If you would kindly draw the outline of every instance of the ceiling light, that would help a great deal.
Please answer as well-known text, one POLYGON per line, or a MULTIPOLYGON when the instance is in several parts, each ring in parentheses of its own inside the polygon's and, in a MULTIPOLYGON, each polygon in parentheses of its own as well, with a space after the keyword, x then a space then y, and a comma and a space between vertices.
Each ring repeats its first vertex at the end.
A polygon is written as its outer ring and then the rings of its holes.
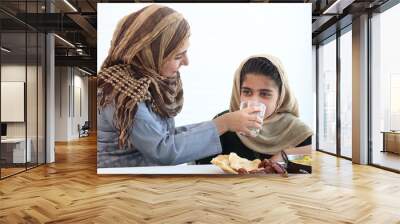
POLYGON ((79 70, 84 73, 90 76, 93 75, 87 71, 82 69, 78 67, 77 66, 78 70, 79 70))
POLYGON ((337 0, 325 10, 324 11, 322 14, 342 14, 344 9, 354 2, 356 0, 337 0))
POLYGON ((67 1, 69 0, 64 0, 64 1, 73 11, 78 12, 78 10, 69 2, 67 1))
POLYGON ((84 51, 83 49, 79 48, 77 48, 76 51, 78 55, 87 55, 84 51))
POLYGON ((1 51, 3 51, 7 53, 10 53, 12 51, 4 47, 1 47, 1 49, 0 47, 1 51))
POLYGON ((74 45, 65 39, 60 36, 56 34, 54 34, 56 37, 68 45, 74 48, 75 48, 75 45, 74 45))

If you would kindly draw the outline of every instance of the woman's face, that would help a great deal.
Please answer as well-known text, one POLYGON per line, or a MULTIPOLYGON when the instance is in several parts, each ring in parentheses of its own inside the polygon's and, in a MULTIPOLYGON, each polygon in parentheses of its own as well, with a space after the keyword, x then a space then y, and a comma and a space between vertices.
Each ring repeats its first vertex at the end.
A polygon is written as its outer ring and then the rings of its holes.
POLYGON ((160 74, 163 76, 172 77, 177 75, 177 73, 182 65, 183 65, 187 66, 189 63, 187 55, 187 50, 189 46, 189 42, 187 41, 186 41, 173 57, 172 56, 169 60, 165 61, 161 68, 160 74))
POLYGON ((251 100, 258 101, 266 105, 266 110, 264 118, 266 118, 273 114, 275 110, 277 102, 279 95, 279 88, 274 80, 262 74, 250 73, 246 74, 240 90, 240 102, 251 100))

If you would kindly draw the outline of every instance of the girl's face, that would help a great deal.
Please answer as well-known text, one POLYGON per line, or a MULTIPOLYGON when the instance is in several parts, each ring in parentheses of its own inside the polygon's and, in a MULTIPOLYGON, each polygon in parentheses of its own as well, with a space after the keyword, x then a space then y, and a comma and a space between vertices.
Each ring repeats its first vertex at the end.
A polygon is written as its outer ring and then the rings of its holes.
POLYGON ((264 118, 271 116, 275 110, 277 102, 279 95, 279 88, 274 80, 264 75, 255 73, 246 74, 241 87, 240 94, 240 102, 251 100, 258 101, 266 105, 266 110, 264 118))
POLYGON ((187 50, 189 46, 189 42, 187 40, 182 46, 173 57, 166 61, 164 63, 161 68, 160 74, 163 76, 172 77, 177 75, 177 73, 182 65, 183 65, 187 66, 189 63, 187 55, 187 50))

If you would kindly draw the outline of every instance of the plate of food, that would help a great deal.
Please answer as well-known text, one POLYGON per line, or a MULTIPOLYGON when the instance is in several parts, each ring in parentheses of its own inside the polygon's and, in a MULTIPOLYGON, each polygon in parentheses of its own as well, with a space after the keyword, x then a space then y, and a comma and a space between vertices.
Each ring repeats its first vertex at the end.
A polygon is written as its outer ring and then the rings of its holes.
POLYGON ((235 153, 231 153, 228 155, 219 155, 212 159, 211 163, 217 166, 222 169, 225 173, 234 174, 270 174, 275 173, 287 177, 287 172, 284 166, 284 164, 275 162, 265 159, 262 162, 260 159, 250 160, 243 158, 239 156, 235 153))

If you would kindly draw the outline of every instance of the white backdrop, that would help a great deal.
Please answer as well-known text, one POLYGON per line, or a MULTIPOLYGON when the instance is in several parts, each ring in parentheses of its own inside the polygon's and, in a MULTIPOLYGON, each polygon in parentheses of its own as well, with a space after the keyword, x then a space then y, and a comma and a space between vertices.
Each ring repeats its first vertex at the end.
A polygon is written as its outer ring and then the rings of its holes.
POLYGON ((17 81, 2 81, 1 84, 1 122, 25 122, 24 114, 25 88, 25 82, 17 81))
MULTIPOLYGON (((280 58, 286 69, 291 87, 299 102, 301 119, 313 128, 313 95, 311 58, 312 54, 311 37, 311 4, 277 4, 255 3, 210 3, 206 4, 194 3, 170 3, 165 5, 171 7, 184 15, 191 27, 190 47, 188 51, 189 66, 180 68, 182 77, 185 101, 182 112, 175 118, 177 126, 208 120, 218 113, 229 108, 229 104, 234 72, 243 59, 253 54, 266 53, 274 55, 280 58)), ((147 5, 147 3, 99 3, 98 8, 97 63, 98 69, 107 55, 114 30, 119 20, 124 16, 140 9, 147 5)))

